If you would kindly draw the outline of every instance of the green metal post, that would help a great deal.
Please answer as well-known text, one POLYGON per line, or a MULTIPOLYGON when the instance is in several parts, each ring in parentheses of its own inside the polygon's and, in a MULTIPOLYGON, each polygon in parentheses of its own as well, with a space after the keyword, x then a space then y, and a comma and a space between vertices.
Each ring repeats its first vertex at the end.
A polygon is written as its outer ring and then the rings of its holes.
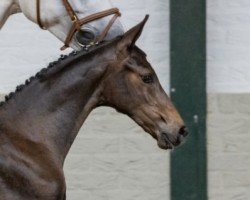
POLYGON ((206 147, 206 0, 170 0, 170 8, 171 12, 170 16, 171 48, 171 98, 184 119, 189 130, 190 134, 185 144, 171 153, 171 200, 207 200, 207 170, 206 147))

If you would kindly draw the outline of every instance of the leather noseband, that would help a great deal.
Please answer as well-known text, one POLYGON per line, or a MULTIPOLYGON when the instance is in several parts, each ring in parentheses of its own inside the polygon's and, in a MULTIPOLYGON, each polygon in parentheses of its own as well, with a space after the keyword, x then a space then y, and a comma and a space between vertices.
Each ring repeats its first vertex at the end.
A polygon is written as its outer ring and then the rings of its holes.
MULTIPOLYGON (((121 16, 121 14, 118 8, 113 8, 90 15, 82 19, 79 19, 76 14, 72 7, 68 1, 69 0, 62 0, 63 4, 69 15, 73 24, 65 40, 64 45, 60 50, 64 50, 69 47, 70 42, 71 42, 74 35, 83 25, 96 20, 112 15, 114 15, 111 19, 106 27, 100 35, 93 43, 97 43, 103 41, 112 26, 116 20, 117 18, 121 16)), ((41 20, 41 14, 40 9, 41 11, 40 4, 40 0, 37 0, 37 22, 41 29, 46 29, 41 20)))

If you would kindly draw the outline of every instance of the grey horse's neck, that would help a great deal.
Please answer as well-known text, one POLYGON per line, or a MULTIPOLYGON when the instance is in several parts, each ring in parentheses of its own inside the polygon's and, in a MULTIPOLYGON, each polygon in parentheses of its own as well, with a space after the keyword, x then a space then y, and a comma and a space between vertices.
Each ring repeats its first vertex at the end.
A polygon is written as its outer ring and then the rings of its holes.
POLYGON ((90 112, 98 105, 100 96, 101 86, 100 84, 106 69, 105 54, 108 50, 103 53, 98 53, 98 57, 93 53, 83 56, 75 54, 75 58, 67 58, 59 64, 45 73, 45 75, 32 81, 19 92, 15 93, 13 97, 6 102, 0 109, 0 131, 11 134, 18 134, 20 141, 30 141, 43 146, 53 152, 54 156, 58 155, 58 162, 62 164, 80 128, 90 112))

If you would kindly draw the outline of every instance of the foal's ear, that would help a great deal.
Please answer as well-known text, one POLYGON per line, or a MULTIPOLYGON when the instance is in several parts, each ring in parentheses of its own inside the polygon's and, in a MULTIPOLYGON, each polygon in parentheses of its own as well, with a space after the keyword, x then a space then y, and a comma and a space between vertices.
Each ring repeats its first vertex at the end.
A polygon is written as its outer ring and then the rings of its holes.
POLYGON ((148 21, 149 15, 146 15, 144 19, 144 20, 134 27, 125 33, 120 41, 119 40, 118 46, 118 50, 120 53, 124 53, 128 50, 133 48, 136 42, 139 38, 147 21, 148 21))

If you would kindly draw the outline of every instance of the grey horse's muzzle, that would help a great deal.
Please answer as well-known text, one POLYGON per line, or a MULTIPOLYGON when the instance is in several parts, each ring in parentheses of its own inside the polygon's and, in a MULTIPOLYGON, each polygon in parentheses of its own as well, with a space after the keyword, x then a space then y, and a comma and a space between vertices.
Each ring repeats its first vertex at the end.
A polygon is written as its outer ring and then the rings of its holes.
POLYGON ((89 45, 94 42, 95 42, 97 38, 97 34, 98 35, 96 30, 95 29, 95 28, 89 26, 85 26, 81 28, 81 29, 76 32, 75 37, 76 40, 79 45, 83 47, 84 46, 89 45))

